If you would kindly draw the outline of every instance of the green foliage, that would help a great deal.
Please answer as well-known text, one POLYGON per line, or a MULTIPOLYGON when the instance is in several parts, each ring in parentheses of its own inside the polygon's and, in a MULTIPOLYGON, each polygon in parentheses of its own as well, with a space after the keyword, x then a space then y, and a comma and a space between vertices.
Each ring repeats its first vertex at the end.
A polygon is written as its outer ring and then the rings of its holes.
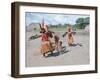
POLYGON ((84 20, 84 22, 88 25, 90 21, 90 18, 88 17, 87 16, 84 20))
POLYGON ((85 25, 89 25, 90 19, 91 18, 88 17, 84 18, 78 18, 76 21, 76 22, 75 26, 79 29, 83 29, 87 26, 85 25))
POLYGON ((40 37, 40 36, 36 34, 36 35, 31 36, 30 39, 36 39, 40 37))
POLYGON ((79 24, 84 22, 84 18, 78 18, 76 21, 77 24, 79 24))
POLYGON ((66 28, 68 24, 58 24, 54 25, 50 24, 49 27, 52 28, 66 28))
MULTIPOLYGON (((73 31, 76 31, 76 29, 83 29, 87 26, 85 25, 89 25, 90 21, 90 18, 88 17, 84 18, 79 18, 76 20, 76 24, 72 25, 71 23, 73 31)), ((58 31, 62 30, 66 31, 67 27, 69 24, 58 24, 52 25, 54 24, 49 24, 50 29, 53 30, 60 30, 58 31)))

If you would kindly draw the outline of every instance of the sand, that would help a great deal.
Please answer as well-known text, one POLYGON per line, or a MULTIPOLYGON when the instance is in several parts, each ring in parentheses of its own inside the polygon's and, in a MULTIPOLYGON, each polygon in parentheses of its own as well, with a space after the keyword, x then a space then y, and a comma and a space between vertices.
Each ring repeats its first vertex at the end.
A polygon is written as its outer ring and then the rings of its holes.
POLYGON ((33 40, 29 40, 29 37, 34 33, 30 32, 27 32, 26 35, 26 57, 25 59, 26 67, 34 67, 49 66, 54 66, 69 65, 83 65, 88 64, 90 63, 89 52, 89 35, 87 34, 88 35, 84 34, 81 34, 79 33, 74 36, 74 42, 76 45, 69 47, 67 43, 66 37, 62 38, 61 36, 63 32, 60 32, 60 38, 62 42, 63 40, 63 46, 66 46, 66 50, 65 53, 60 54, 55 51, 54 52, 52 55, 50 54, 49 53, 47 58, 43 57, 43 56, 40 52, 41 38, 40 38, 33 40))

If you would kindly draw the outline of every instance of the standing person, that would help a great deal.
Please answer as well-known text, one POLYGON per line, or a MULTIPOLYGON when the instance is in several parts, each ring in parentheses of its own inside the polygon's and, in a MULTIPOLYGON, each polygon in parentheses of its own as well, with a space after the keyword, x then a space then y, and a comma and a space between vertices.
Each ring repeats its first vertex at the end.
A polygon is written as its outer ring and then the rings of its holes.
POLYGON ((41 32, 41 53, 42 53, 45 58, 47 56, 45 55, 49 52, 53 53, 53 49, 50 39, 50 35, 52 34, 49 33, 48 26, 43 24, 41 25, 40 26, 40 30, 41 28, 40 34, 41 32))
POLYGON ((68 44, 70 47, 73 43, 74 42, 72 28, 71 30, 72 26, 70 25, 68 25, 67 32, 67 38, 68 44))
POLYGON ((49 39, 48 35, 44 32, 46 31, 42 31, 41 36, 41 52, 45 58, 47 53, 52 51, 52 47, 50 42, 49 39))
POLYGON ((61 54, 63 50, 62 44, 62 41, 59 41, 58 45, 58 49, 61 54))
POLYGON ((60 39, 58 35, 54 33, 55 45, 55 49, 60 53, 62 50, 62 41, 60 41, 60 39))
POLYGON ((55 33, 54 35, 55 44, 55 48, 59 53, 59 38, 55 33))
POLYGON ((54 32, 50 31, 48 27, 49 26, 45 24, 44 26, 45 32, 48 37, 50 43, 51 49, 52 47, 51 53, 53 53, 54 47, 53 43, 54 45, 54 37, 53 36, 54 32))

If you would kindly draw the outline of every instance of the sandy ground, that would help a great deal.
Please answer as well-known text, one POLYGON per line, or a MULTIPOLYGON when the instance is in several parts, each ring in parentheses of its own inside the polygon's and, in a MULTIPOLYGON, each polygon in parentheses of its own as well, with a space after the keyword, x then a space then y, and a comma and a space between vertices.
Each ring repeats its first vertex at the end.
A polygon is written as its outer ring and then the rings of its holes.
POLYGON ((30 32, 27 32, 26 35, 26 62, 25 60, 26 64, 26 67, 34 67, 39 66, 37 67, 42 66, 53 66, 68 65, 76 65, 89 64, 90 60, 89 62, 89 35, 83 34, 76 34, 74 37, 74 43, 76 44, 70 47, 67 45, 67 42, 66 37, 64 38, 61 37, 61 33, 62 34, 60 31, 60 35, 59 35, 61 39, 62 42, 63 40, 63 46, 66 46, 66 51, 64 53, 60 54, 55 51, 54 52, 53 54, 48 54, 48 57, 47 58, 43 57, 43 56, 40 52, 41 39, 40 38, 33 40, 29 40, 29 37, 34 33, 30 32))

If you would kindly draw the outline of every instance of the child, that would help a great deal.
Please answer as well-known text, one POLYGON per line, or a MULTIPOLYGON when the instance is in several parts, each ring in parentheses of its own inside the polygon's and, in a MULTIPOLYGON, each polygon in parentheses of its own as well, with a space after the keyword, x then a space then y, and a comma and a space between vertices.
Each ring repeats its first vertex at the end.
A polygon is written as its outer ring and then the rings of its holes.
POLYGON ((60 40, 58 36, 56 35, 54 35, 55 43, 55 49, 59 52, 63 51, 62 50, 62 41, 58 41, 60 40))
POLYGON ((58 46, 58 51, 61 53, 63 50, 62 45, 62 41, 59 41, 58 46))

